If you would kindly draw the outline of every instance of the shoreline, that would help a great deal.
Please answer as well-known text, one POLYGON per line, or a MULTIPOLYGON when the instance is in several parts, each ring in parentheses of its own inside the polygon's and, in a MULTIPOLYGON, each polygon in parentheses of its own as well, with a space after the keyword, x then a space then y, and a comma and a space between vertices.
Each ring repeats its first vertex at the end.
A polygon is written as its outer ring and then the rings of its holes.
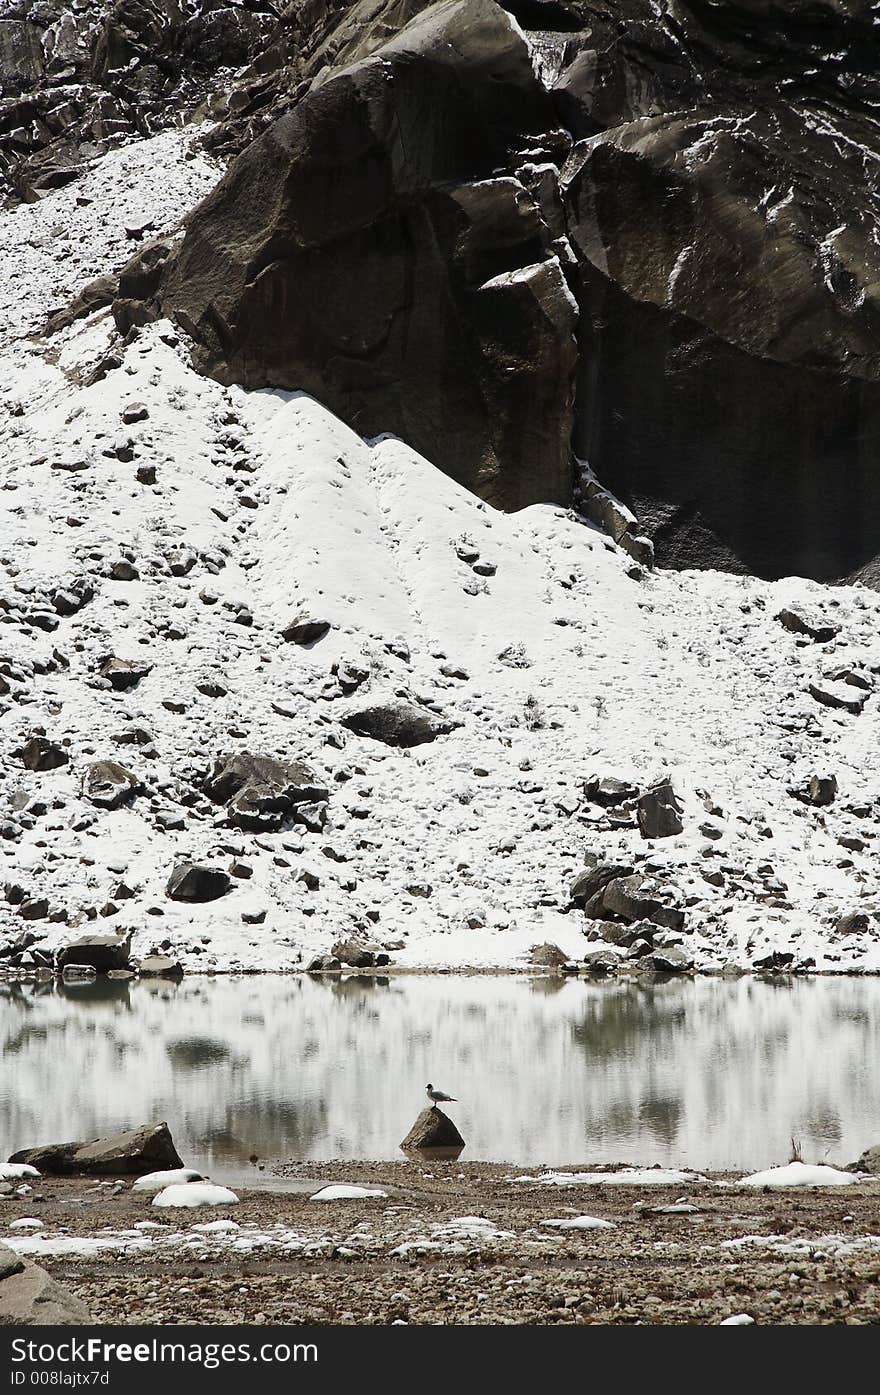
POLYGON ((3 1243, 17 1245, 86 1302, 97 1324, 351 1324, 715 1324, 742 1312, 760 1323, 877 1323, 880 1244, 876 1223, 880 1176, 843 1187, 766 1190, 737 1186, 734 1173, 695 1174, 695 1180, 654 1185, 552 1185, 513 1178, 533 1171, 495 1163, 403 1160, 392 1162, 281 1164, 285 1171, 320 1184, 340 1182, 382 1191, 386 1195, 325 1202, 310 1201, 310 1189, 277 1193, 240 1188, 238 1205, 186 1210, 156 1208, 125 1179, 44 1178, 31 1196, 0 1204, 3 1243), (607 1224, 581 1230, 547 1224, 585 1216, 607 1224), (10 1223, 31 1217, 40 1227, 16 1229, 10 1223))

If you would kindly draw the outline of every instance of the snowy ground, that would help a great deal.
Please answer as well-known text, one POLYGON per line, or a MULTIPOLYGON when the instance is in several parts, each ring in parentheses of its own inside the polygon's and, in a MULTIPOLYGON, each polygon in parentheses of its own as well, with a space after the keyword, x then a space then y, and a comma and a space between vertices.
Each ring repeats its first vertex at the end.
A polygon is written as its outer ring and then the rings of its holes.
POLYGON ((218 176, 182 132, 115 150, 83 181, 0 217, 0 463, 3 491, 0 669, 10 693, 0 699, 3 792, 12 834, 0 842, 1 881, 50 900, 50 918, 23 923, 16 905, 0 905, 0 944, 29 928, 51 949, 86 929, 133 929, 135 953, 164 945, 190 969, 290 969, 361 927, 403 966, 522 966, 533 943, 551 939, 575 959, 589 950, 582 913, 567 910, 569 885, 588 851, 656 873, 688 916, 682 939, 700 969, 750 965, 774 948, 821 969, 880 969, 876 880, 878 700, 874 694, 831 680, 830 691, 867 700, 861 715, 820 705, 808 690, 838 668, 854 669, 872 691, 880 667, 879 596, 863 588, 831 589, 797 578, 770 584, 713 573, 631 574, 633 562, 593 527, 553 506, 497 514, 394 439, 365 443, 315 401, 295 394, 226 389, 193 373, 181 332, 160 322, 123 349, 106 311, 47 341, 27 337, 87 280, 124 262, 135 247, 124 228, 148 213, 158 232, 170 230, 218 176), (326 828, 253 835, 223 827, 220 810, 194 794, 193 780, 213 756, 239 750, 306 759, 332 790, 326 828), (684 805, 684 833, 650 844, 633 828, 614 829, 583 793, 592 774, 647 783, 668 774, 684 805), (407 752, 350 734, 339 721, 353 706, 397 693, 428 703, 463 723, 453 734, 407 752), (163 889, 175 860, 186 855, 222 868, 239 856, 254 872, 221 900, 193 907, 169 901, 163 889), (82 796, 84 766, 100 758, 131 766, 147 789, 130 807, 103 813, 82 796), (69 765, 32 774, 11 753, 36 732, 67 747, 69 765), (332 622, 328 636, 308 649, 283 642, 278 630, 300 609, 332 622), (153 665, 134 690, 117 694, 96 672, 109 654, 153 665), (827 645, 786 632, 773 617, 785 605, 840 629, 827 645), (49 600, 56 587, 87 580, 96 594, 75 616, 57 617, 49 600), (814 808, 792 796, 814 776, 835 775, 839 792, 829 808, 814 808), (350 662, 370 675, 353 696, 343 696, 330 667, 350 662), (857 910, 871 916, 867 931, 832 934, 836 917, 857 910), (124 362, 90 387, 81 384, 112 345, 124 362), (168 559, 184 548, 196 556, 188 575, 171 575, 168 559), (126 426, 121 415, 136 402, 148 415, 126 426), (129 581, 109 575, 125 559, 138 575, 129 581), (117 744, 134 727, 147 744, 117 744), (459 551, 495 568, 481 575, 459 551), (155 466, 155 484, 136 478, 155 466))

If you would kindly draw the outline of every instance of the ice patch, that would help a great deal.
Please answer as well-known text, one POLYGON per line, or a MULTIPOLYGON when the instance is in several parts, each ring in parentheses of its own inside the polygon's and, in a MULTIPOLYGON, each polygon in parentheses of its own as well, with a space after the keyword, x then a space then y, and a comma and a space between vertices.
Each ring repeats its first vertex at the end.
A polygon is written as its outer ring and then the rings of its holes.
POLYGON ((773 1168, 741 1178, 736 1185, 743 1186, 776 1188, 803 1187, 845 1186, 855 1184, 862 1180, 858 1174, 838 1170, 825 1165, 810 1165, 796 1161, 784 1166, 773 1168))
POLYGON ((152 1199, 152 1205, 162 1207, 188 1207, 231 1205, 239 1203, 239 1198, 234 1192, 227 1188, 213 1184, 196 1182, 167 1186, 152 1199))
POLYGON ((180 1168, 153 1172, 140 1177, 132 1184, 132 1191, 139 1192, 151 1192, 156 1193, 169 1186, 206 1180, 203 1174, 193 1169, 180 1168))
POLYGON ((28 1177, 39 1178, 41 1175, 37 1169, 28 1164, 0 1163, 0 1182, 9 1182, 28 1177))
POLYGON ((508 1179, 520 1183, 537 1183, 554 1186, 603 1185, 665 1186, 707 1181, 701 1174, 673 1170, 651 1169, 625 1169, 615 1172, 591 1172, 571 1173, 552 1171, 535 1176, 525 1175, 508 1179))
POLYGON ((599 1218, 586 1215, 568 1218, 541 1220, 541 1226, 551 1227, 562 1230, 584 1230, 616 1228, 615 1223, 599 1218))
POLYGON ((356 1200, 366 1198, 380 1198, 387 1197, 388 1193, 380 1189, 372 1189, 350 1184, 338 1184, 327 1186, 310 1196, 309 1200, 327 1202, 342 1200, 356 1200))

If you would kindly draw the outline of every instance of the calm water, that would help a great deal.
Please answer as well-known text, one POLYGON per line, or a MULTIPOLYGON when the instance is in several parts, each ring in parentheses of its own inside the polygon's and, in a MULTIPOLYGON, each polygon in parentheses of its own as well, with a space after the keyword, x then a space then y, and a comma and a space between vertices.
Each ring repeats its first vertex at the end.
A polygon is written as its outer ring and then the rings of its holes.
POLYGON ((553 979, 425 976, 380 980, 352 978, 334 982, 288 977, 186 979, 178 985, 111 983, 77 989, 59 985, 0 987, 0 1149, 3 1155, 30 1144, 90 1137, 145 1120, 167 1119, 184 1160, 229 1181, 254 1176, 248 1159, 392 1158, 423 1103, 424 1084, 429 1079, 462 1100, 450 1110, 468 1144, 464 1157, 529 1165, 620 1161, 750 1169, 786 1161, 791 1134, 801 1139, 805 1159, 847 1163, 880 1138, 880 981, 874 979, 601 983, 553 979))

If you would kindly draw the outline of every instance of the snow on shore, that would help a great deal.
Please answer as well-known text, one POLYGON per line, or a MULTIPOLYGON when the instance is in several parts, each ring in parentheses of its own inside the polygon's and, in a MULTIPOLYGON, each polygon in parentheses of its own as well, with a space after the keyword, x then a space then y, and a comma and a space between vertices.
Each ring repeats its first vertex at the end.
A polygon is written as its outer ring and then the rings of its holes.
POLYGON ((772 584, 708 572, 632 574, 632 561, 578 517, 548 504, 506 516, 483 504, 395 439, 364 442, 310 397, 224 388, 193 373, 184 336, 165 321, 121 347, 106 311, 47 341, 25 337, 91 277, 121 264, 134 250, 124 225, 149 212, 158 232, 171 229, 218 175, 178 131, 114 151, 83 181, 0 217, 0 413, 2 597, 0 739, 7 754, 37 733, 63 745, 70 763, 36 773, 7 757, 1 780, 15 835, 0 840, 0 881, 49 900, 49 916, 23 923, 17 905, 0 901, 0 945, 29 928, 52 950, 85 930, 133 929, 136 955, 162 945, 190 970, 296 969, 343 934, 366 931, 403 967, 523 966, 532 943, 550 940, 582 959, 591 923, 568 909, 568 888, 587 851, 656 874, 687 914, 683 945, 699 968, 747 967, 774 949, 821 969, 880 969, 874 841, 876 834, 880 597, 862 587, 831 589, 795 577, 772 584), (250 834, 222 826, 222 810, 193 795, 194 779, 214 755, 240 750, 306 760, 332 791, 324 830, 250 834), (684 805, 684 833, 649 844, 634 827, 614 830, 583 794, 592 774, 645 784, 668 774, 684 805), (453 734, 405 752, 348 732, 339 720, 362 700, 381 701, 401 692, 460 721, 453 734), (169 901, 164 884, 180 856, 225 868, 237 857, 253 870, 221 900, 198 906, 169 901), (147 788, 128 808, 99 810, 82 795, 83 768, 98 758, 124 762, 147 788), (840 629, 827 644, 783 630, 773 617, 787 605, 840 629), (134 689, 116 693, 97 672, 109 654, 152 665, 134 689), (330 622, 329 634, 309 648, 283 642, 279 629, 300 610, 330 622), (834 774, 839 790, 832 805, 816 809, 793 797, 813 776, 834 774), (55 614, 53 591, 86 581, 95 597, 72 616, 55 614), (862 715, 818 703, 809 688, 829 684, 837 695, 866 697, 862 715), (369 673, 353 696, 339 690, 334 664, 369 673), (866 912, 866 928, 832 934, 838 916, 866 912), (89 376, 111 346, 123 361, 96 382, 89 376), (183 550, 194 556, 186 574, 172 575, 170 558, 183 550), (830 677, 844 668, 862 676, 864 690, 830 677))

